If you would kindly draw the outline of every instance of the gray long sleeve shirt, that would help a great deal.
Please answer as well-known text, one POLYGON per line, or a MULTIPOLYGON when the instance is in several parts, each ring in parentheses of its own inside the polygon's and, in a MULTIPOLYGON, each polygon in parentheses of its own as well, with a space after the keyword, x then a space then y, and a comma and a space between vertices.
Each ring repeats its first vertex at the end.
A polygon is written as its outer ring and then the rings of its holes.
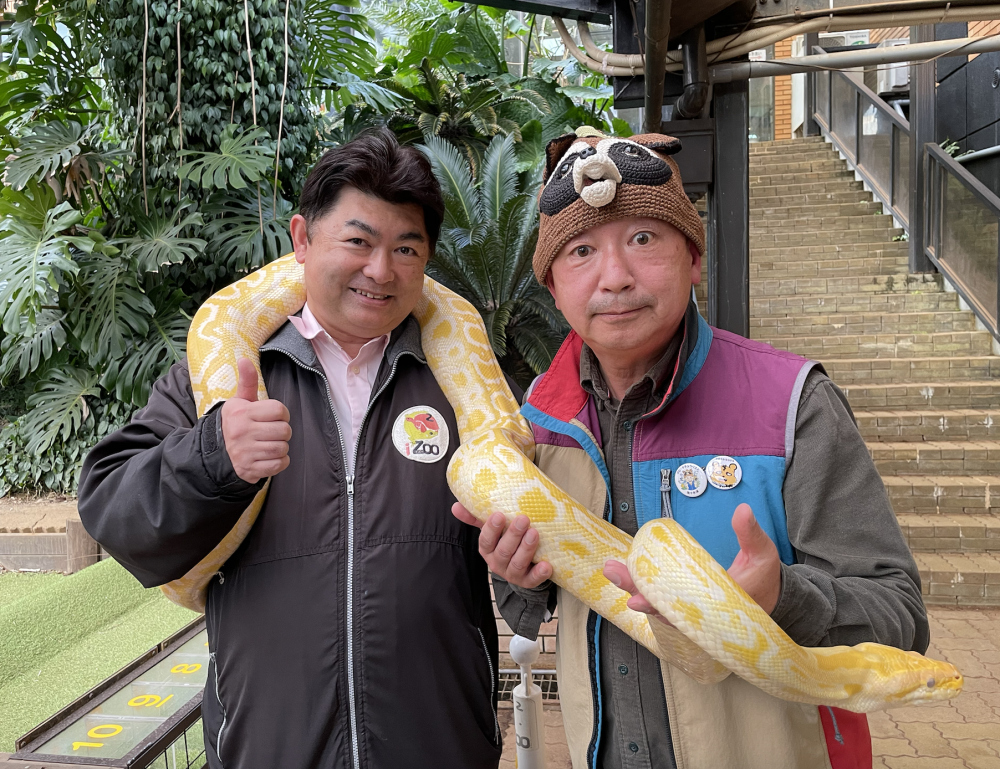
MULTIPOLYGON (((815 368, 806 377, 796 419, 794 450, 784 479, 783 492, 789 539, 794 549, 795 564, 782 566, 779 602, 770 616, 802 646, 852 645, 868 641, 924 652, 930 637, 917 568, 902 536, 881 479, 859 433, 845 396, 825 374, 815 368)), ((671 769, 675 766, 658 659, 611 623, 601 624, 602 735, 598 766, 610 768, 671 769)), ((603 452, 611 480, 612 522, 631 535, 637 531, 631 469, 631 425, 661 400, 672 378, 679 380, 695 340, 688 336, 681 349, 681 330, 658 363, 617 402, 611 397, 594 354, 585 345, 581 354, 581 384, 597 403, 603 452), (682 361, 674 371, 678 353, 682 361)), ((533 590, 515 588, 494 575, 494 588, 499 610, 514 632, 533 639, 543 619, 555 606, 555 590, 549 583, 533 590)), ((691 305, 685 323, 695 327, 691 305)))

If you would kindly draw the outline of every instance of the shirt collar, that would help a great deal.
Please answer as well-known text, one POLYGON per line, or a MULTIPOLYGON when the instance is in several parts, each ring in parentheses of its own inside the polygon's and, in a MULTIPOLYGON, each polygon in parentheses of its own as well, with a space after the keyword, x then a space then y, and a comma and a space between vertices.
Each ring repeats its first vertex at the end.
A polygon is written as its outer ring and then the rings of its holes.
MULTIPOLYGON (((685 329, 692 321, 691 313, 694 306, 692 301, 689 306, 682 321, 661 357, 646 373, 641 379, 630 387, 628 393, 632 393, 644 386, 649 386, 655 401, 661 401, 666 393, 672 381, 680 376, 683 370, 683 365, 675 366, 679 354, 686 351, 681 351, 682 342, 685 338, 685 329)), ((583 389, 602 402, 613 403, 614 399, 607 384, 596 355, 590 347, 584 343, 580 355, 580 384, 583 389)))
MULTIPOLYGON (((315 317, 306 303, 303 307, 300 315, 291 315, 287 318, 300 334, 306 339, 311 341, 318 337, 325 343, 331 345, 335 352, 349 363, 353 359, 335 339, 326 332, 315 317)), ((389 342, 389 334, 384 334, 365 343, 359 351, 358 356, 367 351, 374 353, 381 359, 389 342)))

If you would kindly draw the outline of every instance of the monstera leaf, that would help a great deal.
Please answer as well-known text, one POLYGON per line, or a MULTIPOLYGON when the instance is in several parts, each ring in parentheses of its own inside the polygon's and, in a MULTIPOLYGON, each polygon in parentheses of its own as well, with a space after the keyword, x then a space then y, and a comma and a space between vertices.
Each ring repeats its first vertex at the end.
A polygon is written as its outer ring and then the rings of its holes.
POLYGON ((114 244, 122 248, 129 258, 133 259, 140 272, 158 272, 161 266, 193 260, 204 251, 207 242, 200 238, 183 236, 184 231, 195 226, 204 224, 201 214, 196 212, 184 214, 191 204, 184 204, 177 208, 169 217, 160 205, 152 207, 148 216, 141 211, 135 212, 133 216, 138 234, 134 237, 116 240, 114 244))
POLYGON ((178 176, 183 179, 189 179, 205 189, 244 188, 250 183, 255 183, 267 177, 274 165, 274 154, 272 150, 257 143, 261 140, 268 140, 268 133, 262 129, 255 129, 238 135, 236 126, 228 126, 221 139, 219 152, 206 152, 186 151, 182 154, 192 159, 178 168, 178 176))
POLYGON ((5 379, 16 369, 20 380, 35 371, 66 343, 66 313, 58 309, 43 309, 37 314, 35 323, 25 335, 15 334, 7 335, 0 344, 2 359, 0 363, 0 379, 5 379))
POLYGON ((63 368, 53 367, 36 387, 35 392, 26 400, 30 410, 23 418, 22 433, 31 436, 27 446, 28 453, 40 453, 45 451, 58 436, 67 439, 75 433, 87 418, 89 411, 86 398, 100 396, 96 374, 77 368, 63 368))
POLYGON ((40 181, 69 165, 70 161, 81 153, 81 141, 84 131, 81 125, 73 120, 69 122, 53 122, 34 126, 31 132, 21 138, 17 151, 6 159, 5 164, 4 183, 17 190, 23 189, 29 180, 34 179, 40 181))
POLYGON ((292 251, 293 247, 289 232, 290 220, 295 211, 294 206, 279 195, 275 196, 269 184, 262 184, 260 198, 250 194, 216 193, 203 207, 210 220, 203 231, 208 241, 209 252, 220 257, 231 271, 242 273, 258 268, 271 261, 292 251))
POLYGON ((321 79, 323 71, 335 71, 348 72, 357 76, 369 76, 374 68, 376 50, 373 41, 373 33, 365 15, 347 10, 361 6, 358 0, 305 0, 303 19, 305 25, 308 53, 301 65, 308 84, 313 85, 321 79))
POLYGON ((139 286, 135 269, 129 260, 96 251, 82 261, 79 279, 85 291, 83 303, 73 312, 74 331, 83 349, 90 357, 91 365, 97 365, 120 358, 128 351, 130 342, 134 336, 146 336, 149 320, 156 310, 139 286))
POLYGON ((162 289, 153 292, 150 298, 157 307, 155 314, 150 320, 148 334, 143 338, 138 340, 128 356, 109 365, 100 384, 108 390, 113 390, 118 399, 140 407, 146 404, 152 384, 185 355, 187 335, 191 320, 180 309, 185 297, 182 292, 162 289))
POLYGON ((31 327, 36 323, 36 316, 47 297, 54 295, 59 287, 62 274, 76 275, 79 268, 70 255, 70 245, 85 251, 93 250, 94 242, 88 238, 67 235, 63 233, 81 220, 81 214, 65 202, 48 211, 41 227, 9 215, 0 222, 0 252, 4 253, 0 265, 0 306, 3 310, 3 328, 6 333, 18 334, 24 321, 31 327))

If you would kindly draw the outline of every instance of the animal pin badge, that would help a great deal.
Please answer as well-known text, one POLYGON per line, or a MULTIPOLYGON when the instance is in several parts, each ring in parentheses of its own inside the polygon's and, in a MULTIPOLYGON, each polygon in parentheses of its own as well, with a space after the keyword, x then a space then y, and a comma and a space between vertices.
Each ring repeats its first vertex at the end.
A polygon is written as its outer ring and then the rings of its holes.
POLYGON ((715 457, 709 461, 706 467, 708 482, 714 487, 721 490, 728 490, 734 488, 740 483, 742 476, 742 469, 739 463, 732 457, 721 455, 715 457))
POLYGON ((693 498, 702 495, 707 488, 708 481, 704 470, 696 464, 692 463, 685 463, 678 468, 674 475, 675 485, 679 492, 685 496, 693 498))

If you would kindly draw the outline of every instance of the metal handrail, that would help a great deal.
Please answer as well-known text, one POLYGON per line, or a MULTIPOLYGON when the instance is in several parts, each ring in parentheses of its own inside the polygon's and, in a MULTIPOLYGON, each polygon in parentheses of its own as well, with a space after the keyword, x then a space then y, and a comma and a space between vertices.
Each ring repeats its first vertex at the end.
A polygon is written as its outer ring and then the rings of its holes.
MULTIPOLYGON (((909 123, 870 89, 839 71, 809 73, 812 91, 819 99, 818 78, 828 78, 825 104, 816 103, 812 116, 825 136, 847 160, 850 167, 863 179, 873 195, 909 235, 910 207, 920 205, 926 213, 924 220, 926 232, 925 253, 936 269, 944 275, 959 295, 996 339, 1000 341, 1000 258, 998 254, 996 305, 992 308, 971 290, 972 276, 959 274, 941 251, 943 199, 941 177, 934 177, 938 183, 925 185, 925 199, 908 201, 908 205, 901 205, 901 194, 914 194, 905 180, 910 174, 910 153, 900 153, 902 136, 909 142, 911 134, 909 123), (864 133, 864 113, 871 105, 878 116, 889 121, 890 158, 887 184, 876 176, 866 164, 861 150, 864 133), (853 92, 850 115, 834 117, 834 83, 848 84, 853 92), (833 126, 839 124, 854 125, 853 136, 841 134, 833 126), (896 188, 900 183, 906 186, 906 190, 896 188)), ((929 173, 935 166, 958 180, 1000 223, 1000 198, 989 190, 958 162, 935 144, 929 143, 922 148, 920 159, 929 173)), ((823 53, 825 49, 815 46, 813 52, 823 53)))
POLYGON ((928 214, 926 218, 925 253, 937 269, 945 275, 954 288, 996 339, 1000 340, 1000 270, 1000 232, 998 232, 997 279, 997 293, 992 297, 993 309, 985 305, 973 290, 969 278, 960 274, 943 258, 942 249, 944 202, 942 194, 943 180, 935 174, 930 173, 935 163, 959 182, 997 221, 1000 228, 1000 198, 966 170, 963 166, 936 144, 926 143, 923 149, 923 159, 928 165, 928 214))
MULTIPOLYGON (((896 189, 899 168, 908 168, 909 157, 899 157, 897 135, 910 137, 910 124, 875 93, 864 85, 856 82, 843 72, 830 71, 822 73, 810 73, 815 94, 815 78, 823 76, 828 77, 826 114, 831 116, 829 122, 817 107, 813 116, 823 132, 846 158, 849 164, 865 181, 874 195, 902 226, 905 232, 909 233, 909 212, 906 207, 899 205, 900 191, 896 189), (873 106, 879 115, 891 122, 889 137, 891 151, 887 186, 866 168, 863 159, 859 159, 862 137, 864 133, 862 103, 873 106), (852 119, 854 127, 853 141, 848 137, 839 135, 833 128, 833 98, 835 82, 846 83, 854 92, 852 119)), ((813 48, 814 53, 825 53, 824 48, 817 46, 813 48)))

